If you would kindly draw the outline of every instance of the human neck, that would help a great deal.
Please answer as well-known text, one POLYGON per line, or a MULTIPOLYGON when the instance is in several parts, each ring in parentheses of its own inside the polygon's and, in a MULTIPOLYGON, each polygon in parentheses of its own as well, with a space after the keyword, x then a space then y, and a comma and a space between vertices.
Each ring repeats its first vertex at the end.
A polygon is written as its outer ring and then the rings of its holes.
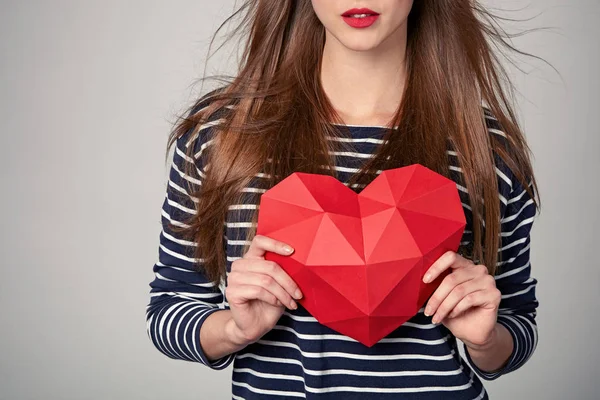
POLYGON ((395 35, 391 36, 377 48, 366 51, 357 51, 349 49, 327 32, 321 65, 321 83, 324 91, 334 108, 346 124, 365 125, 387 125, 395 114, 400 103, 404 86, 406 73, 405 59, 406 49, 406 26, 401 26, 395 35))

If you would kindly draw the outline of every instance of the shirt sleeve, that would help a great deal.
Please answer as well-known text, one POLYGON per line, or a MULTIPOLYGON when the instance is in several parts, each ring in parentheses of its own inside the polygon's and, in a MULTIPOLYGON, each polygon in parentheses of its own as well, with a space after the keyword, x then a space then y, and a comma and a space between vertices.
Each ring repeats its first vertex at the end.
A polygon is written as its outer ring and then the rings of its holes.
POLYGON ((170 169, 165 198, 162 207, 162 227, 159 238, 158 259, 153 267, 154 279, 150 284, 150 301, 146 310, 147 333, 156 348, 170 358, 201 363, 213 369, 223 369, 233 361, 235 353, 210 361, 206 356, 200 344, 200 330, 209 315, 225 308, 223 290, 208 280, 204 274, 195 268, 193 254, 195 244, 182 238, 180 234, 172 231, 167 222, 180 226, 187 217, 196 214, 194 201, 198 201, 188 193, 187 185, 189 181, 197 188, 202 186, 203 169, 201 153, 211 143, 207 138, 207 128, 201 130, 194 138, 189 133, 182 136, 177 140, 170 169), (185 163, 194 163, 200 179, 185 175, 185 163), (185 154, 186 147, 194 145, 194 158, 185 154))
POLYGON ((502 166, 497 170, 500 188, 507 186, 507 190, 500 190, 500 199, 503 211, 501 222, 501 245, 499 252, 498 270, 495 276, 497 288, 502 292, 497 321, 508 329, 514 341, 514 347, 508 361, 501 369, 491 372, 486 372, 478 368, 473 362, 465 348, 466 357, 473 368, 484 380, 493 380, 505 374, 520 368, 532 355, 537 345, 538 337, 536 321, 536 310, 539 305, 535 295, 537 280, 531 276, 530 247, 530 233, 536 212, 536 207, 533 200, 519 181, 511 175, 509 170, 502 166))

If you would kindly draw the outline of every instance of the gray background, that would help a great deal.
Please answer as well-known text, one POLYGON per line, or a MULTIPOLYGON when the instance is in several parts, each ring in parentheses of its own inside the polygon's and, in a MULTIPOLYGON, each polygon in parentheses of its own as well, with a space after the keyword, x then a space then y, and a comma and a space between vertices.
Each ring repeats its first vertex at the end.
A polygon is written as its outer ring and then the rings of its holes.
MULTIPOLYGON (((233 1, 182 0, 172 1, 139 0, 67 1, 0 1, 0 141, 2 185, 2 256, 0 286, 0 399, 199 399, 228 398, 230 391, 230 370, 214 372, 198 364, 170 360, 153 347, 145 332, 145 309, 157 248, 166 170, 163 158, 167 135, 176 114, 198 93, 192 82, 202 74, 209 37, 232 8, 233 1)), ((524 8, 509 15, 521 18, 542 14, 518 27, 551 26, 554 31, 531 33, 515 41, 520 48, 546 58, 561 72, 562 78, 541 63, 519 58, 518 65, 529 73, 515 73, 522 121, 535 156, 535 166, 543 198, 543 209, 533 228, 532 262, 534 275, 538 280, 540 342, 534 357, 520 370, 485 385, 494 399, 598 399, 600 347, 597 343, 599 293, 595 227, 599 225, 598 198, 600 134, 598 127, 600 4, 597 0, 493 1, 504 8, 524 8)), ((209 64, 209 73, 234 70, 224 53, 209 64)))

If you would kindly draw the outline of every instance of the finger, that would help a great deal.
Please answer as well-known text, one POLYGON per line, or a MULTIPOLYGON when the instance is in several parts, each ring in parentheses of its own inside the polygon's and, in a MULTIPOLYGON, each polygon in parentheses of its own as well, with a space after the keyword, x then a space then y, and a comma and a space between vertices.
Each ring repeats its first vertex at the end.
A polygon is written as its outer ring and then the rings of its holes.
POLYGON ((433 281, 443 272, 449 268, 453 268, 454 269, 462 267, 473 263, 471 261, 464 258, 456 253, 452 251, 448 251, 436 260, 430 267, 424 275, 423 280, 424 283, 429 283, 433 281))
POLYGON ((296 299, 302 299, 302 292, 296 283, 283 269, 280 265, 273 261, 260 259, 248 259, 241 263, 236 267, 236 271, 246 272, 245 271, 258 273, 268 275, 275 279, 280 286, 284 288, 287 293, 292 297, 296 299))
POLYGON ((248 250, 244 255, 244 258, 263 258, 266 252, 268 251, 282 255, 289 255, 293 253, 293 248, 287 244, 265 236, 261 235, 256 235, 251 242, 250 246, 248 250))
POLYGON ((226 296, 230 304, 235 304, 244 303, 253 300, 260 300, 277 307, 281 307, 283 306, 279 300, 271 293, 265 289, 259 286, 247 285, 235 285, 226 288, 226 296))
POLYGON ((231 286, 242 285, 247 285, 258 286, 263 288, 272 294, 283 304, 292 309, 297 309, 297 304, 293 299, 278 283, 272 276, 264 274, 246 271, 244 272, 234 272, 230 273, 228 279, 231 286))
POLYGON ((426 316, 430 316, 436 313, 437 309, 452 291, 457 286, 477 277, 478 275, 474 269, 469 267, 458 269, 447 275, 428 301, 424 312, 426 316))
POLYGON ((466 296, 455 306, 453 310, 448 316, 450 318, 455 318, 472 308, 489 306, 496 307, 498 306, 501 294, 498 289, 493 289, 491 290, 481 290, 473 292, 466 296))
POLYGON ((490 288, 489 279, 494 279, 489 274, 487 276, 469 280, 455 287, 440 305, 432 318, 432 323, 438 323, 448 316, 462 299, 470 295, 471 293, 483 290, 487 290, 490 288))

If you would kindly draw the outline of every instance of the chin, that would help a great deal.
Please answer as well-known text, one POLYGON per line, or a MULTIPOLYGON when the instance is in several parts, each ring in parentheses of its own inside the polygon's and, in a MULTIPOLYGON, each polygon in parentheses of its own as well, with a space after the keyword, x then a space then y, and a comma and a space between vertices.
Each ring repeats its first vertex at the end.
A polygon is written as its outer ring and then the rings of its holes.
POLYGON ((361 52, 370 51, 375 49, 378 47, 378 43, 342 43, 346 48, 352 51, 361 52))
POLYGON ((341 44, 346 48, 353 51, 369 51, 375 49, 381 45, 381 39, 378 34, 377 36, 372 34, 373 32, 368 33, 366 32, 354 32, 351 34, 346 33, 348 32, 343 32, 338 35, 331 35, 336 37, 337 41, 341 44))

